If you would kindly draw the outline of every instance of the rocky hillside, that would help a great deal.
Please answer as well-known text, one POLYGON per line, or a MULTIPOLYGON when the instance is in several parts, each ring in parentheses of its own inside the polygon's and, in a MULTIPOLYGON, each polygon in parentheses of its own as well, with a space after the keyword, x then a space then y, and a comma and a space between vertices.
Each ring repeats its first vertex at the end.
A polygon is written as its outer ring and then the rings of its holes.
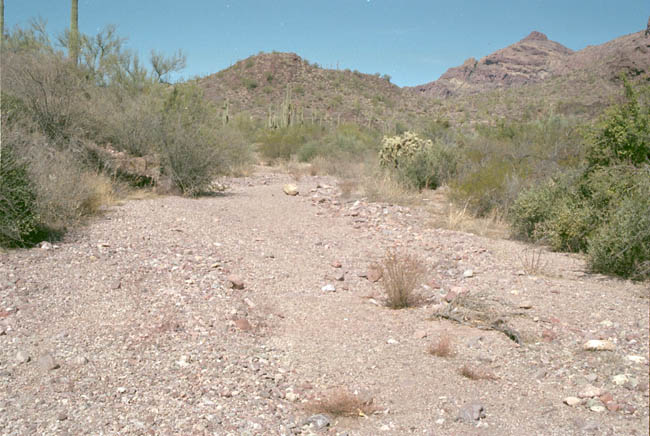
MULTIPOLYGON (((650 36, 646 30, 621 37, 601 45, 593 46, 574 52, 561 44, 550 40, 544 34, 534 31, 521 41, 488 55, 477 61, 471 57, 460 66, 449 69, 437 80, 411 89, 428 96, 442 98, 481 93, 487 91, 542 82, 553 78, 573 76, 581 77, 593 75, 615 81, 621 72, 645 80, 650 80, 650 36)), ((583 89, 588 84, 577 81, 576 85, 583 89)))
POLYGON ((455 124, 491 122, 500 117, 533 119, 558 114, 574 116, 590 119, 599 115, 621 92, 619 76, 622 71, 640 82, 650 82, 650 28, 595 46, 590 46, 575 52, 536 30, 520 41, 478 60, 470 58, 462 65, 450 69, 437 80, 421 86, 401 88, 391 83, 389 78, 378 73, 371 75, 349 70, 327 69, 308 61, 293 53, 261 53, 240 61, 228 68, 197 80, 206 95, 231 116, 243 112, 261 120, 277 117, 290 105, 294 117, 306 121, 333 123, 349 121, 390 131, 398 125, 416 126, 434 119, 445 119, 455 124))
POLYGON ((199 79, 199 84, 205 91, 206 96, 221 106, 228 105, 231 113, 246 111, 259 118, 268 118, 269 112, 276 113, 288 95, 297 116, 306 120, 337 122, 342 121, 352 121, 366 125, 377 125, 405 118, 407 114, 425 114, 428 108, 417 104, 418 98, 403 99, 403 90, 390 82, 390 78, 386 76, 364 74, 357 71, 326 69, 311 63, 294 53, 261 53, 238 62, 232 66, 215 74, 199 79))

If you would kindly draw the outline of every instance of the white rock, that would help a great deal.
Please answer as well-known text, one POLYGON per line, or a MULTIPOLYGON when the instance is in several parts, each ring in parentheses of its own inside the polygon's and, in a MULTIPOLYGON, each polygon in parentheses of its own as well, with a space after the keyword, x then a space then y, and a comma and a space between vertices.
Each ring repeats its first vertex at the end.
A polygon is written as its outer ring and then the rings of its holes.
POLYGON ((392 345, 400 343, 398 341, 392 338, 389 338, 386 343, 388 344, 392 344, 392 345))
POLYGON ((583 349, 587 351, 613 351, 616 347, 614 343, 610 341, 606 340, 589 340, 583 345, 583 349))
POLYGON ((286 400, 293 402, 297 401, 299 399, 299 395, 291 391, 287 391, 285 395, 286 400))
POLYGON ((645 363, 646 360, 645 357, 636 355, 628 355, 627 357, 626 355, 626 359, 634 363, 641 364, 645 363))
POLYGON ((617 385, 622 385, 629 381, 629 377, 625 374, 618 374, 612 377, 612 382, 617 385))
POLYGON ((591 398, 600 396, 602 394, 602 390, 592 385, 588 385, 577 395, 581 398, 591 398))
POLYGON ((437 425, 443 425, 445 421, 445 419, 444 418, 440 418, 435 421, 437 425))
POLYGON ((578 405, 583 401, 579 398, 571 396, 570 396, 568 397, 567 397, 562 401, 566 404, 573 407, 574 406, 578 405))
POLYGON ((469 269, 464 271, 463 276, 466 278, 470 278, 474 276, 474 274, 473 270, 469 269))
POLYGON ((334 292, 336 291, 336 287, 335 286, 331 284, 328 284, 324 286, 320 289, 324 292, 334 292))
POLYGON ((15 361, 20 364, 29 362, 31 359, 31 357, 27 353, 23 351, 19 351, 16 355, 15 357, 15 361))
POLYGON ((285 194, 291 196, 295 196, 299 194, 299 191, 297 186, 292 184, 286 184, 283 186, 283 190, 285 194))

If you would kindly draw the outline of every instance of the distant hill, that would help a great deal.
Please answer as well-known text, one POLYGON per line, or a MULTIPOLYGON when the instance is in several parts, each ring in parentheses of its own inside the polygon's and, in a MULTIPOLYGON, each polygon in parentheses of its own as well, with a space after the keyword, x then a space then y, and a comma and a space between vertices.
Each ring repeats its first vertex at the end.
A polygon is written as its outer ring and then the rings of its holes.
MULTIPOLYGON (((650 81, 650 36, 644 31, 627 35, 597 46, 590 46, 582 50, 574 52, 561 44, 550 40, 544 34, 535 31, 520 41, 488 55, 477 61, 473 58, 468 59, 463 65, 448 69, 438 80, 411 88, 421 94, 432 97, 445 98, 538 83, 551 79, 571 76, 595 75, 608 80, 617 80, 622 71, 630 76, 650 81)), ((589 84, 575 83, 581 87, 589 84)))
POLYGON ((398 125, 413 126, 432 120, 447 120, 455 124, 469 124, 491 122, 498 118, 533 119, 557 114, 575 116, 590 119, 596 116, 620 94, 620 73, 624 72, 635 81, 650 83, 650 26, 647 30, 626 35, 600 45, 590 46, 575 52, 536 30, 520 41, 477 60, 470 58, 463 65, 451 68, 437 80, 420 86, 401 88, 391 83, 388 76, 364 74, 357 71, 328 69, 313 64, 293 53, 261 53, 242 60, 217 73, 197 79, 207 97, 228 110, 230 114, 245 112, 258 119, 264 120, 279 112, 283 103, 289 103, 297 118, 307 121, 334 123, 350 121, 390 131, 398 125))
POLYGON ((409 96, 405 100, 403 90, 390 82, 390 78, 386 76, 364 74, 357 71, 326 69, 308 61, 293 53, 261 53, 240 61, 230 67, 219 72, 199 79, 198 83, 204 90, 206 96, 220 105, 229 104, 232 113, 243 111, 260 118, 268 117, 269 112, 277 111, 289 92, 291 101, 298 112, 298 116, 306 120, 323 120, 329 122, 353 121, 361 124, 377 126, 405 119, 411 115, 426 115, 428 108, 417 104, 420 98, 409 96))

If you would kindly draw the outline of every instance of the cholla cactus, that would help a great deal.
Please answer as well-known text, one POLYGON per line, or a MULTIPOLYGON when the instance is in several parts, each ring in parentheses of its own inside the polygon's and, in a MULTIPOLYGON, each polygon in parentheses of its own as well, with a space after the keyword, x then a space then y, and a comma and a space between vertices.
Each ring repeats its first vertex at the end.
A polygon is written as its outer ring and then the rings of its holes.
POLYGON ((419 138, 415 133, 407 131, 403 134, 392 137, 384 136, 379 156, 380 160, 380 165, 387 168, 397 168, 400 161, 409 158, 419 151, 433 146, 432 141, 419 138))

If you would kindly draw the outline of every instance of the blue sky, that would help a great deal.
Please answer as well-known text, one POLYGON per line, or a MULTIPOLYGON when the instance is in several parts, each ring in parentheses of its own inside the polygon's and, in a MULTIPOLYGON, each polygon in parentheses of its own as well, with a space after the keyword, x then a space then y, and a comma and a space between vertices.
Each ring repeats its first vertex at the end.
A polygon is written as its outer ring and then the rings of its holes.
MULTIPOLYGON (((151 48, 170 54, 180 48, 187 54, 187 67, 183 73, 185 77, 211 74, 260 51, 290 51, 325 67, 356 69, 365 73, 390 74, 393 82, 401 86, 411 86, 435 80, 450 67, 458 65, 471 56, 479 58, 517 41, 535 29, 574 50, 601 43, 622 35, 645 29, 650 13, 650 0, 461 0, 457 1, 393 0, 184 0, 79 0, 79 24, 81 32, 93 34, 108 24, 117 24, 119 35, 128 38, 128 46, 146 59, 151 48)), ((5 27, 24 26, 33 18, 40 16, 47 21, 49 32, 56 34, 69 26, 70 0, 5 0, 5 27)))

